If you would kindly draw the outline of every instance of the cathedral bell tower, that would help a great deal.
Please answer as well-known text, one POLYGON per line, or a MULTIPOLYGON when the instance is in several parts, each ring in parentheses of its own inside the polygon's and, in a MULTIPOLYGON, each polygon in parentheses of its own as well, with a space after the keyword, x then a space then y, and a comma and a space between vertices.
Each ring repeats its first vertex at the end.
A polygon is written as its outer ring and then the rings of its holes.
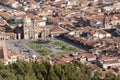
POLYGON ((23 27, 24 35, 24 39, 34 39, 34 34, 33 31, 34 33, 34 28, 33 23, 31 19, 32 18, 30 18, 26 16, 25 17, 23 21, 23 27))
POLYGON ((105 29, 109 29, 113 26, 112 25, 107 15, 106 15, 104 19, 104 27, 105 29))

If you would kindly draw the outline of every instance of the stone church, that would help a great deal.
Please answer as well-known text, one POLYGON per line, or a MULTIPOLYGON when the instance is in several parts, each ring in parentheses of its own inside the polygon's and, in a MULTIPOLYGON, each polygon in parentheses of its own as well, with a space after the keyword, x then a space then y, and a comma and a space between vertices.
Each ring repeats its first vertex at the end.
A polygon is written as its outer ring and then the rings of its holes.
POLYGON ((23 21, 23 31, 24 39, 37 39, 41 37, 41 30, 42 32, 41 26, 45 26, 46 24, 46 20, 42 19, 41 21, 40 18, 35 19, 37 18, 35 18, 33 19, 26 16, 23 21))
POLYGON ((49 35, 50 34, 48 29, 46 29, 46 19, 44 18, 40 19, 42 18, 36 18, 38 19, 34 18, 30 18, 26 16, 23 21, 23 31, 24 39, 33 39, 46 38, 48 34, 49 35))
POLYGON ((23 27, 24 39, 36 39, 37 37, 36 38, 37 32, 35 28, 36 27, 33 19, 32 21, 30 17, 29 19, 27 16, 24 18, 23 27))
POLYGON ((36 17, 38 18, 30 18, 26 16, 23 20, 23 33, 24 39, 28 39, 28 40, 32 39, 36 39, 43 38, 52 37, 59 36, 61 34, 68 32, 67 30, 62 28, 58 26, 50 25, 46 25, 46 23, 47 19, 45 18, 36 17))

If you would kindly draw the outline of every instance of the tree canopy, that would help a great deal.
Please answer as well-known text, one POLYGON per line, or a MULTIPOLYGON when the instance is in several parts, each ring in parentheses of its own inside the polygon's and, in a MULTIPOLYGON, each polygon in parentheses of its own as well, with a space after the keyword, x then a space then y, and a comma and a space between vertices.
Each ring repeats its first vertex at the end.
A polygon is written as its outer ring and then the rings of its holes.
MULTIPOLYGON (((6 66, 1 62, 0 63, 0 80, 102 80, 99 77, 100 74, 97 71, 91 78, 91 74, 92 72, 89 67, 88 67, 84 65, 78 61, 73 61, 69 63, 63 64, 58 64, 52 65, 48 62, 44 62, 40 64, 37 62, 25 62, 17 61, 16 63, 10 64, 6 66)), ((120 80, 120 78, 117 76, 112 76, 112 77, 108 75, 107 75, 105 79, 103 80, 120 80)))

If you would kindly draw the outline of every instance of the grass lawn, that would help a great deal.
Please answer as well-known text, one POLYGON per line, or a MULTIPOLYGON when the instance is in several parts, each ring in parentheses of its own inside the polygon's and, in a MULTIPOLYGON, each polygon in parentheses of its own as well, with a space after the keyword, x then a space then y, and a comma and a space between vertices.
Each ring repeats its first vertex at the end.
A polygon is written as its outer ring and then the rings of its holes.
POLYGON ((76 52, 80 51, 79 50, 66 44, 62 42, 54 42, 53 45, 61 48, 64 52, 65 53, 76 52))
POLYGON ((28 46, 32 48, 33 49, 37 49, 35 50, 40 49, 43 47, 40 45, 40 44, 32 42, 28 43, 28 46))
POLYGON ((44 55, 42 56, 48 55, 52 53, 52 51, 47 49, 40 49, 36 51, 39 52, 37 53, 44 55))
POLYGON ((48 42, 44 41, 46 42, 40 41, 35 42, 37 41, 28 43, 28 46, 35 50, 37 52, 41 55, 43 56, 51 54, 53 52, 51 50, 45 49, 42 48, 41 44, 45 44, 49 42, 47 41, 48 42))
MULTIPOLYGON (((71 52, 78 52, 79 50, 77 48, 74 48, 75 47, 69 46, 69 45, 62 42, 56 41, 55 42, 49 41, 49 40, 38 40, 38 41, 33 41, 33 42, 28 43, 28 46, 35 50, 36 52, 38 52, 40 55, 45 56, 46 55, 52 54, 54 51, 50 50, 49 47, 51 45, 52 48, 55 48, 55 50, 58 50, 58 52, 55 52, 55 54, 58 54, 59 55, 59 54, 66 54, 66 53, 71 53, 71 52), (49 44, 49 45, 46 45, 46 44, 49 44), (45 45, 45 47, 43 47, 45 45), (50 44, 49 43, 50 43, 50 44)), ((53 49, 54 50, 54 49, 53 49)))

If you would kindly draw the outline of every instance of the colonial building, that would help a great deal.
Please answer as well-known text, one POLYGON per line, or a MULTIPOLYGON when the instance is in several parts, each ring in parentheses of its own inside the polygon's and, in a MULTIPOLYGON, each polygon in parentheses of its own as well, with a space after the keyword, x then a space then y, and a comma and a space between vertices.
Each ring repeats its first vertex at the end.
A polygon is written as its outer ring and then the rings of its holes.
POLYGON ((12 32, 5 32, 5 27, 0 27, 0 40, 15 40, 16 38, 16 34, 12 32))
POLYGON ((17 52, 7 49, 4 47, 0 47, 0 60, 4 62, 5 65, 8 65, 9 63, 13 63, 17 61, 17 59, 24 60, 25 59, 25 55, 23 54, 21 54, 17 52))
POLYGON ((120 62, 119 59, 118 59, 115 57, 104 57, 98 61, 99 68, 100 67, 101 67, 105 69, 109 67, 116 67, 120 66, 120 62))

